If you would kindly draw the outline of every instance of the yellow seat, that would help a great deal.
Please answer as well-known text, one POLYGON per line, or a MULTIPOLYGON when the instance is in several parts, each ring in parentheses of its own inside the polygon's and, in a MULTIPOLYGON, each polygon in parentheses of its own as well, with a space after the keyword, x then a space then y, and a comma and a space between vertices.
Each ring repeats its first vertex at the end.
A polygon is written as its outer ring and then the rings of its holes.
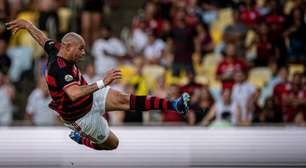
POLYGON ((289 72, 290 76, 294 74, 295 73, 303 73, 304 71, 304 65, 300 64, 290 64, 289 67, 289 72))
POLYGON ((175 85, 179 85, 181 86, 187 84, 188 80, 186 76, 186 72, 183 71, 179 77, 174 76, 173 77, 172 72, 171 70, 167 70, 166 72, 165 70, 166 82, 166 86, 175 85))
POLYGON ((270 68, 266 67, 256 67, 258 68, 254 68, 250 70, 249 75, 249 79, 248 77, 249 82, 260 88, 261 88, 270 80, 272 76, 272 72, 270 68))
POLYGON ((159 65, 145 65, 142 70, 142 73, 144 77, 148 83, 149 88, 155 87, 154 86, 155 82, 156 84, 157 79, 163 75, 164 75, 165 71, 164 67, 163 67, 159 65))
POLYGON ((61 9, 60 7, 58 11, 59 21, 59 30, 61 33, 66 32, 68 32, 69 28, 69 21, 72 15, 72 13, 71 9, 65 7, 61 7, 61 9))
POLYGON ((216 44, 220 43, 222 40, 223 31, 227 26, 232 24, 233 22, 232 13, 232 9, 230 8, 223 8, 225 9, 220 9, 218 13, 218 17, 211 25, 210 33, 212 37, 213 42, 216 44))
POLYGON ((208 85, 209 83, 209 81, 207 77, 203 75, 199 76, 201 75, 197 75, 195 78, 195 81, 200 84, 204 85, 208 85))

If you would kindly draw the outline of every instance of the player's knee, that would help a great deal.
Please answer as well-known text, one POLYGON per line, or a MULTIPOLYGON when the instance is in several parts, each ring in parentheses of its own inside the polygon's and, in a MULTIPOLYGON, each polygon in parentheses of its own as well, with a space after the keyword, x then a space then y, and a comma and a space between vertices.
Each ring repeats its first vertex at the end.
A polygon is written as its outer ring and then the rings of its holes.
POLYGON ((116 136, 116 135, 111 132, 109 137, 108 138, 103 144, 99 145, 99 149, 97 150, 114 150, 118 148, 119 144, 119 140, 116 136))
POLYGON ((111 143, 110 148, 110 150, 114 150, 118 148, 119 144, 119 139, 117 138, 116 137, 113 141, 113 143, 111 143))
POLYGON ((113 142, 109 144, 105 145, 107 144, 101 144, 100 147, 99 147, 95 150, 114 150, 118 148, 119 144, 119 140, 117 139, 115 140, 113 140, 113 142))
POLYGON ((111 150, 117 149, 119 145, 119 140, 117 140, 119 139, 115 140, 111 148, 111 150))

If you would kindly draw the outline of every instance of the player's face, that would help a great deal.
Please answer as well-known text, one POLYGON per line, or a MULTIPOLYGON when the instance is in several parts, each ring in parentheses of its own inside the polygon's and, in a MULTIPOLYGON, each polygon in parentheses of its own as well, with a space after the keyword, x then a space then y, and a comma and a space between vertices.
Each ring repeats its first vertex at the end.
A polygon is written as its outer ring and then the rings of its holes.
POLYGON ((81 44, 78 44, 73 47, 72 52, 73 61, 75 62, 79 62, 82 58, 84 58, 86 54, 85 49, 85 43, 82 42, 81 44))

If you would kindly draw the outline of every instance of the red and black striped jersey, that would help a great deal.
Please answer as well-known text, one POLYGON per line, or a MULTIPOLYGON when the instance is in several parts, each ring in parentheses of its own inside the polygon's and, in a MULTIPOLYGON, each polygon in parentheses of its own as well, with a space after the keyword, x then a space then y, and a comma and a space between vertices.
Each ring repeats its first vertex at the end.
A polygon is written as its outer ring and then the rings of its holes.
POLYGON ((50 96, 51 94, 52 100, 48 107, 58 112, 61 117, 66 121, 74 121, 80 118, 89 112, 92 106, 93 100, 93 94, 88 95, 80 98, 78 100, 72 101, 64 91, 64 89, 70 86, 75 85, 87 85, 87 83, 76 65, 66 60, 62 57, 57 56, 60 47, 60 43, 56 43, 55 41, 49 40, 44 44, 44 49, 48 55, 47 71, 45 77, 48 85, 50 96))

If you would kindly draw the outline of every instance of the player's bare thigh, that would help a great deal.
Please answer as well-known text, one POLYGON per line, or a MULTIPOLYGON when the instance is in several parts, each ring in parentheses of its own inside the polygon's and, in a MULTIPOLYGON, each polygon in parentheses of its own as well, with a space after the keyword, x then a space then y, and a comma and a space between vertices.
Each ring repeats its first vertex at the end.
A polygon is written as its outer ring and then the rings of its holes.
MULTIPOLYGON (((105 104, 105 111, 114 111, 123 110, 121 111, 129 110, 130 108, 130 103, 129 105, 130 99, 130 95, 122 93, 122 92, 112 89, 110 89, 107 95, 106 101, 105 104)), ((112 150, 117 148, 119 143, 119 140, 115 134, 111 131, 110 132, 109 136, 107 139, 103 144, 99 145, 101 148, 101 150, 112 150)))
POLYGON ((108 93, 105 105, 105 111, 119 111, 117 110, 125 111, 130 109, 130 95, 113 89, 110 89, 108 93))

